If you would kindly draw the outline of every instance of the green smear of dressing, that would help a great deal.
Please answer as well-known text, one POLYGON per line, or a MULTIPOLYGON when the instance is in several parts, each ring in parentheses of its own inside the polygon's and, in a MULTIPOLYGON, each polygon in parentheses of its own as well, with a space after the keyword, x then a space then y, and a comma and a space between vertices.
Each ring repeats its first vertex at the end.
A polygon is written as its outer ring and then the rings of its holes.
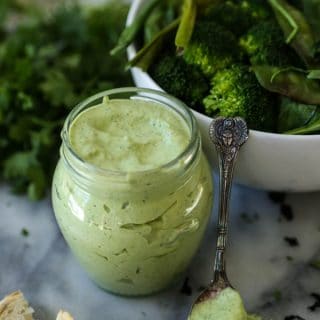
POLYGON ((217 295, 215 299, 210 299, 206 301, 196 304, 193 309, 191 314, 188 319, 189 320, 249 320, 261 320, 261 318, 257 316, 253 315, 248 315, 244 307, 243 302, 238 292, 230 288, 226 288, 217 295))

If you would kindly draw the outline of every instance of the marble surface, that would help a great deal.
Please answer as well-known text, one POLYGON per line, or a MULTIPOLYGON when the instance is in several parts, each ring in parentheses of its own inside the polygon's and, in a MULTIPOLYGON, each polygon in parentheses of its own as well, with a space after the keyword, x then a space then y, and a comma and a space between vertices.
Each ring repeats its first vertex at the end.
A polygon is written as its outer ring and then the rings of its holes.
MULTIPOLYGON (((192 294, 181 293, 182 281, 176 287, 154 296, 142 298, 127 298, 111 295, 96 287, 87 277, 70 252, 58 229, 52 210, 49 198, 37 203, 30 202, 25 198, 11 195, 6 185, 0 185, 0 297, 14 290, 21 289, 36 311, 36 320, 53 320, 59 309, 64 308, 70 311, 77 320, 123 320, 127 319, 178 320, 186 319, 188 309, 195 296, 199 293, 199 288, 207 283, 211 276, 215 243, 215 233, 216 213, 213 217, 202 246, 185 276, 189 279, 187 289, 192 289, 192 294), (23 236, 21 232, 24 227, 29 231, 29 236, 23 236)), ((230 216, 231 232, 227 257, 230 282, 242 293, 248 309, 260 313, 268 320, 284 320, 286 316, 297 315, 306 320, 320 320, 320 307, 313 312, 307 308, 316 302, 311 293, 320 293, 320 270, 310 266, 311 261, 320 260, 320 193, 287 195, 285 202, 292 207, 294 218, 291 222, 281 214, 280 205, 270 201, 267 193, 237 186, 233 190, 230 216), (297 237, 299 246, 290 246, 283 237, 297 237)), ((292 320, 300 318, 286 318, 292 320)))

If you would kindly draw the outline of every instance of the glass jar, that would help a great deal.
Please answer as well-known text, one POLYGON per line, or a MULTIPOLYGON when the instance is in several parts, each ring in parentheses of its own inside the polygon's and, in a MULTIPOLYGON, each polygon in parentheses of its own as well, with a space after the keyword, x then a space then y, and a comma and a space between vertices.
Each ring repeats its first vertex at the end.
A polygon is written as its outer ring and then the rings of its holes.
POLYGON ((166 94, 151 90, 134 88, 123 88, 103 92, 89 98, 75 107, 66 119, 62 133, 61 157, 57 165, 53 180, 52 191, 53 206, 57 221, 66 240, 74 254, 92 279, 101 287, 114 293, 126 295, 145 295, 161 290, 174 283, 185 270, 200 244, 212 207, 212 176, 206 159, 202 151, 199 131, 194 117, 188 108, 180 101, 166 94), (97 167, 81 159, 72 148, 69 137, 69 129, 73 121, 81 112, 100 103, 106 95, 110 99, 141 99, 158 103, 172 109, 186 124, 190 131, 190 140, 184 151, 176 158, 164 165, 143 171, 131 172, 112 171, 97 167))

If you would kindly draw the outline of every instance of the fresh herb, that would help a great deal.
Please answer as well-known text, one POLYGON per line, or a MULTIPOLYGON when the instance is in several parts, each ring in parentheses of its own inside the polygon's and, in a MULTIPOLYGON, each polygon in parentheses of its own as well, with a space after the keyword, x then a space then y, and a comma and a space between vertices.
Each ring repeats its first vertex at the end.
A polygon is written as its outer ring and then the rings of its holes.
POLYGON ((275 290, 273 293, 273 297, 276 302, 278 302, 282 300, 282 292, 279 290, 275 290))
POLYGON ((315 260, 311 262, 310 265, 311 266, 316 269, 320 270, 320 260, 315 260))
POLYGON ((25 228, 24 227, 21 231, 21 235, 25 237, 28 237, 29 235, 29 231, 25 228))
POLYGON ((299 246, 299 242, 297 238, 295 237, 284 237, 284 240, 290 245, 288 246, 295 247, 299 246))
MULTIPOLYGON (((125 22, 128 6, 120 1, 113 1, 102 7, 86 11, 76 4, 60 6, 47 17, 38 9, 29 23, 22 23, 10 32, 2 28, 0 51, 0 163, 2 177, 11 183, 13 191, 20 193, 27 193, 30 199, 38 199, 44 196, 51 182, 52 175, 59 155, 60 133, 64 120, 70 109, 83 99, 99 91, 121 86, 131 85, 131 76, 123 71, 127 59, 124 54, 116 57, 110 57, 109 52, 116 42, 125 22)), ((19 14, 28 15, 31 9, 27 8, 20 8, 19 14)), ((0 16, 4 13, 0 5, 0 16)))
POLYGON ((319 307, 320 309, 320 294, 316 293, 312 293, 311 296, 312 297, 316 300, 313 305, 312 305, 307 308, 311 311, 316 311, 319 307))
POLYGON ((192 288, 189 284, 189 279, 190 278, 186 277, 182 286, 180 290, 180 294, 181 293, 185 295, 190 296, 192 295, 192 288))

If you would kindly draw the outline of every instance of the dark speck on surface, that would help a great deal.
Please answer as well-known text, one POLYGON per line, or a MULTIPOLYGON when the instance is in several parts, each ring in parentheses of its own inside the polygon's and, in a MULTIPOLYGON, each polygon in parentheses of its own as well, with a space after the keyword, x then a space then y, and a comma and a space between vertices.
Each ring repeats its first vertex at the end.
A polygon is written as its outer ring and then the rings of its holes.
POLYGON ((286 194, 281 192, 269 192, 269 195, 268 193, 270 200, 271 200, 275 203, 279 203, 280 204, 284 202, 286 197, 286 194))
POLYGON ((291 221, 295 218, 294 217, 293 211, 291 206, 286 204, 282 204, 280 208, 281 212, 281 214, 287 221, 291 221))
POLYGON ((255 213, 252 215, 247 214, 249 213, 243 212, 240 216, 243 221, 249 224, 251 224, 259 220, 260 217, 259 217, 258 213, 255 213))
POLYGON ((291 256, 286 256, 287 261, 292 261, 295 259, 291 256))
POLYGON ((288 246, 295 247, 299 246, 299 242, 297 238, 295 237, 284 237, 284 240, 290 245, 288 246))
POLYGON ((192 295, 192 289, 190 285, 189 284, 189 279, 190 278, 186 277, 182 286, 180 290, 180 294, 181 293, 185 295, 190 296, 192 295))
POLYGON ((307 308, 311 311, 316 311, 319 307, 320 309, 320 294, 316 293, 312 293, 311 296, 312 297, 316 300, 313 305, 312 305, 307 308))
POLYGON ((297 315, 289 315, 291 316, 287 316, 283 319, 286 320, 305 320, 305 319, 297 315))
POLYGON ((129 202, 127 201, 123 203, 121 208, 124 210, 125 209, 129 206, 129 202))
POLYGON ((21 235, 25 237, 28 237, 29 235, 29 231, 25 228, 24 227, 21 231, 21 235))

